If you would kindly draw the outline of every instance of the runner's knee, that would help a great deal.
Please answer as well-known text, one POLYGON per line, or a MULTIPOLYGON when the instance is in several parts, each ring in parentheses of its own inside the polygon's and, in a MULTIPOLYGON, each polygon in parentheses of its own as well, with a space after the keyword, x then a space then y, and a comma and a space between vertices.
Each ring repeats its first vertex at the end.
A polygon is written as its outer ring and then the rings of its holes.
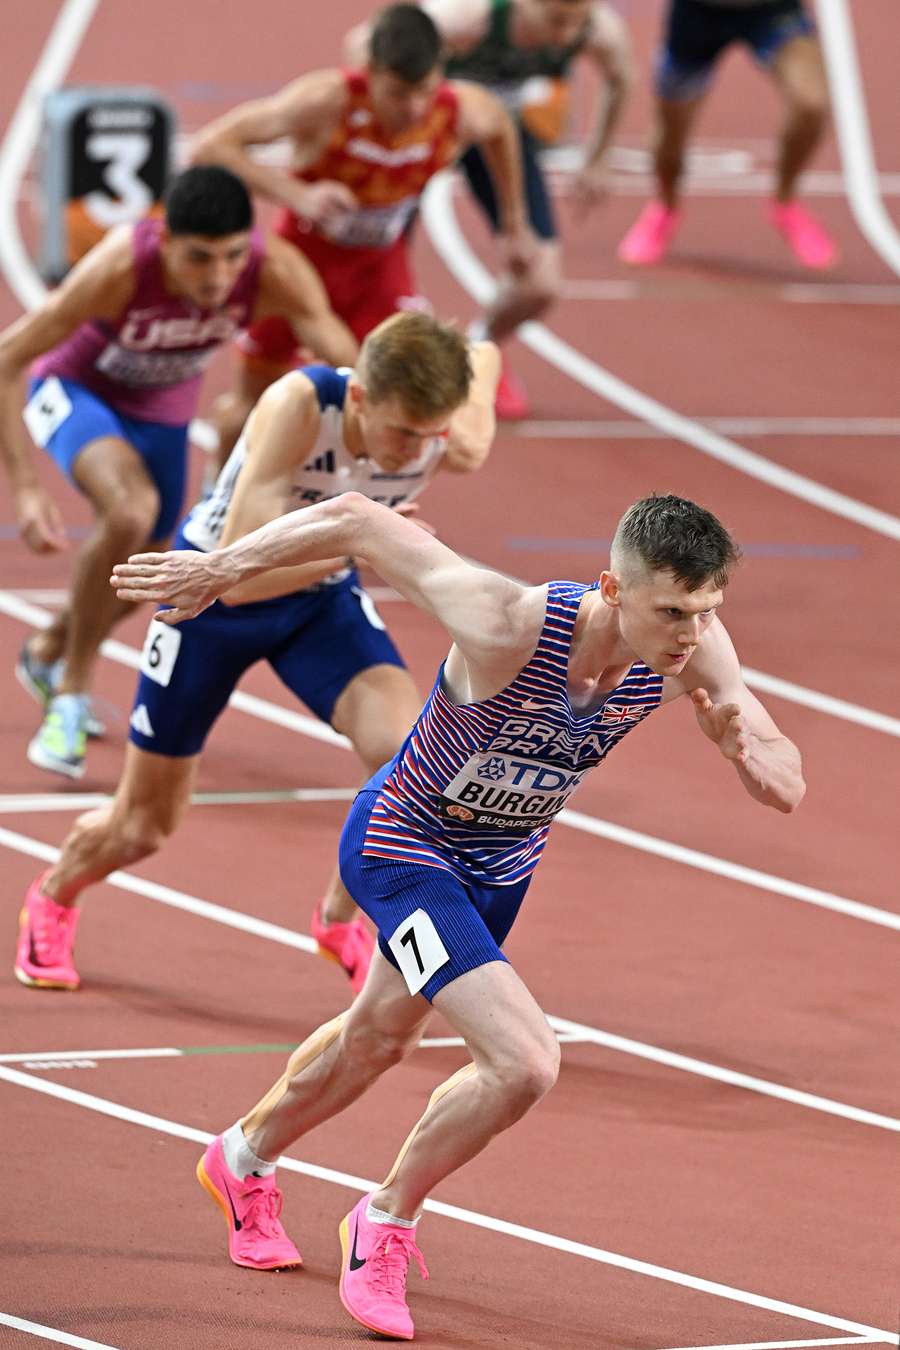
POLYGON ((169 798, 161 794, 159 799, 152 804, 130 805, 125 809, 118 809, 114 812, 110 827, 125 860, 135 862, 158 851, 174 831, 181 817, 182 811, 173 805, 169 798))
POLYGON ((536 1104, 550 1091, 557 1081, 560 1063, 559 1047, 554 1036, 517 1047, 516 1053, 506 1057, 502 1064, 493 1068, 490 1072, 511 1109, 518 1114, 536 1104))
POLYGON ((143 545, 151 536, 160 511, 160 495, 153 485, 148 485, 118 496, 108 505, 101 518, 102 529, 112 545, 122 551, 143 545))

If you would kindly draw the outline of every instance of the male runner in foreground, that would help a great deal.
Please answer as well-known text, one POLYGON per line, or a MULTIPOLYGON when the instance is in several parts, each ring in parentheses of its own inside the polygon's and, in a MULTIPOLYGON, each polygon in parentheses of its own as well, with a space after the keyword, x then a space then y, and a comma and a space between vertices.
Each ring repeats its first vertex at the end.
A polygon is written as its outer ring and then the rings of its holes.
POLYGON ((286 315, 293 331, 328 361, 353 361, 356 343, 332 311, 314 269, 279 238, 264 241, 252 228, 252 206, 244 184, 226 169, 210 166, 187 170, 175 179, 167 192, 164 222, 153 218, 112 230, 42 303, 0 335, 0 453, 10 477, 19 526, 28 546, 41 553, 66 547, 64 529, 55 503, 39 482, 22 419, 20 381, 30 363, 32 377, 24 419, 32 440, 48 452, 93 508, 96 527, 77 557, 68 602, 47 630, 30 636, 20 655, 16 676, 45 707, 44 723, 29 745, 28 758, 38 766, 75 779, 83 774, 86 735, 102 732, 91 715, 89 689, 100 643, 127 609, 116 602, 107 585, 110 566, 150 540, 166 541, 181 512, 187 460, 187 430, 198 400, 203 372, 217 349, 253 320, 274 312, 286 315))
MULTIPOLYGON (((145 642, 123 773, 113 802, 78 818, 55 865, 30 886, 22 913, 15 973, 22 983, 39 988, 78 988, 73 955, 78 896, 87 885, 157 850, 179 824, 189 804, 203 745, 242 674, 258 660, 268 660, 284 683, 324 721, 349 738, 370 775, 397 751, 421 707, 421 696, 347 556, 339 554, 322 563, 274 572, 240 587, 203 615, 177 630, 152 619, 145 642)), ((499 370, 498 350, 487 342, 470 347, 457 331, 424 314, 393 315, 367 337, 356 373, 312 366, 287 375, 265 393, 213 489, 183 523, 177 544, 184 549, 214 550, 301 504, 319 502, 352 488, 399 510, 405 510, 440 468, 469 473, 485 460, 495 432, 493 401, 499 370)), ((338 960, 358 990, 368 969, 373 941, 336 874, 313 918, 313 933, 323 950, 338 960)))
POLYGON ((558 1075, 559 1047, 540 1008, 501 952, 555 817, 586 772, 662 702, 688 695, 701 731, 717 746, 752 799, 783 812, 794 811, 805 791, 798 751, 744 684, 735 650, 717 614, 737 551, 731 537, 709 511, 675 496, 650 497, 631 506, 616 528, 609 567, 591 587, 564 581, 529 587, 465 562, 444 545, 360 495, 349 494, 301 513, 294 513, 215 553, 146 555, 117 566, 113 580, 121 599, 148 598, 174 607, 161 617, 174 625, 195 615, 219 595, 268 571, 346 552, 369 562, 387 582, 443 624, 453 642, 427 703, 400 752, 369 781, 352 806, 342 837, 340 863, 344 884, 379 929, 379 941, 364 990, 348 1011, 313 1033, 291 1056, 285 1073, 254 1109, 212 1143, 198 1166, 198 1178, 227 1215, 230 1257, 239 1264, 260 1268, 301 1263, 278 1218, 280 1196, 273 1176, 278 1155, 309 1130, 338 1113, 416 1045, 434 1005, 464 1039, 474 1061, 436 1089, 383 1184, 361 1200, 342 1221, 341 1299, 354 1319, 382 1334, 411 1340, 414 1328, 404 1296, 408 1262, 424 1263, 415 1239, 416 1223, 429 1192, 544 1096, 558 1075))

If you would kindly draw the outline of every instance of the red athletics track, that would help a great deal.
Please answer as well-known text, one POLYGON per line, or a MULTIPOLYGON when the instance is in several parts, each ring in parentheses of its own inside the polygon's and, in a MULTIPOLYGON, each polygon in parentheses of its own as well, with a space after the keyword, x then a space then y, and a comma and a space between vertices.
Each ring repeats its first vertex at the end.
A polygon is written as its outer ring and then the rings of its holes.
MULTIPOLYGON (((508 951, 548 1014, 579 1025, 557 1087, 540 1109, 435 1194, 469 1217, 428 1216, 421 1234, 433 1281, 410 1286, 422 1346, 643 1350, 759 1345, 897 1342, 896 1072, 897 974, 897 538, 787 494, 651 430, 637 437, 634 419, 523 348, 515 356, 533 394, 535 423, 503 432, 480 484, 440 483, 426 512, 453 546, 526 578, 592 576, 615 521, 628 502, 652 488, 692 494, 719 512, 745 543, 748 559, 730 591, 727 621, 749 668, 795 687, 765 699, 804 753, 810 793, 795 818, 759 810, 743 796, 683 708, 656 717, 586 786, 548 853, 508 951), (809 690, 846 702, 816 711, 809 690), (609 838, 606 822, 642 836, 609 838), (666 844, 696 851, 679 862, 666 844), (496 1219, 531 1231, 497 1231, 496 1219)), ((59 844, 74 816, 74 796, 23 759, 36 712, 11 677, 27 605, 66 583, 68 559, 33 559, 15 541, 4 510, 0 740, 7 974, 0 974, 0 1098, 11 1199, 0 1243, 0 1347, 42 1343, 9 1318, 42 1327, 45 1341, 133 1350, 327 1346, 366 1342, 336 1300, 337 1222, 354 1201, 353 1179, 379 1178, 431 1088, 464 1061, 458 1047, 425 1047, 347 1114, 301 1143, 293 1156, 334 1172, 318 1179, 283 1171, 289 1226, 307 1258, 304 1273, 259 1277, 227 1263, 222 1224, 192 1178, 199 1138, 231 1121, 281 1071, 281 1050, 342 1007, 346 991, 332 968, 294 947, 331 865, 344 805, 327 801, 198 805, 172 844, 121 886, 101 885, 89 896, 78 945, 84 988, 72 998, 24 992, 11 975, 15 910, 45 846, 59 844), (241 1047, 246 1053, 164 1058, 47 1060, 52 1052, 241 1047), (193 896, 248 916, 249 932, 158 900, 187 905, 193 896), (252 932, 253 918, 284 926, 280 940, 252 932)), ((896 277, 858 233, 839 189, 834 145, 817 158, 816 205, 840 238, 844 261, 824 281, 796 274, 762 220, 757 197, 732 190, 765 167, 776 108, 767 87, 742 59, 729 60, 699 132, 713 174, 736 162, 739 174, 702 180, 673 260, 650 277, 626 274, 612 250, 640 203, 641 180, 621 157, 620 192, 587 228, 574 228, 562 203, 572 295, 552 314, 551 327, 591 361, 689 418, 766 419, 732 440, 862 504, 900 516, 896 447, 896 277), (796 418, 828 419, 803 435, 796 418)), ((105 0, 79 45, 69 79, 154 84, 175 104, 184 128, 335 56, 339 35, 366 5, 317 10, 314 33, 302 6, 205 0, 146 9, 105 0)), ((352 789, 356 768, 346 752, 290 727, 232 708, 213 736, 198 785, 203 793, 352 789)), ((882 53, 896 46, 898 19, 890 0, 853 9, 875 150, 888 188, 897 193, 894 73, 882 53)), ((10 116, 61 6, 34 0, 5 41, 0 109, 10 116)), ((383 607, 424 690, 444 646, 437 629, 401 602, 383 607)), ((417 244, 424 287, 444 312, 467 318, 474 306, 438 261, 422 230, 417 244)), ((118 777, 125 712, 105 744, 94 747, 78 793, 109 791, 118 777)), ((660 4, 628 5, 645 84, 660 4)), ((245 683, 268 717, 295 708, 269 673, 256 669, 245 683)), ((100 693, 126 710, 133 673, 111 659, 101 664, 100 693)), ((640 149, 650 101, 640 89, 620 137, 625 152, 640 149)), ((458 218, 477 253, 491 258, 474 215, 457 196, 458 218)), ((87 521, 79 501, 49 474, 75 531, 87 521)), ((117 634, 133 650, 143 637, 140 617, 117 634)), ((206 390, 207 400, 228 374, 223 360, 206 390)))

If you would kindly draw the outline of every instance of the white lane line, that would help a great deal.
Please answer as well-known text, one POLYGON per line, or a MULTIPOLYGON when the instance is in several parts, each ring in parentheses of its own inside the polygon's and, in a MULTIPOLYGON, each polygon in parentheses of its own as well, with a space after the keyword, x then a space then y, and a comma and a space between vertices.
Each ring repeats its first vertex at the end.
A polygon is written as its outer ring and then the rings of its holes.
MULTIPOLYGON (((519 328, 517 336, 547 362, 604 399, 714 459, 783 492, 889 538, 900 541, 900 519, 774 463, 664 405, 604 369, 541 324, 529 321, 519 328)), ((423 197, 422 216, 432 243, 448 270, 468 292, 482 304, 491 301, 496 284, 471 249, 460 228, 452 204, 451 175, 444 171, 431 180, 423 197)))
MULTIPOLYGON (((567 808, 557 818, 562 826, 574 829, 776 894, 826 909, 859 920, 900 931, 900 914, 785 879, 605 821, 567 808)), ((314 735, 319 739, 323 725, 299 714, 294 714, 255 698, 256 707, 244 709, 305 735, 314 735)), ((137 650, 120 643, 107 641, 100 650, 116 662, 123 659, 120 653, 126 653, 125 665, 134 665, 139 657, 137 650)), ((32 618, 43 613, 0 591, 0 611, 9 613, 23 608, 30 611, 32 618)), ((333 741, 349 749, 349 743, 331 733, 333 741)), ((27 839, 5 830, 1 832, 4 838, 27 839)), ((231 697, 237 708, 242 706, 235 701, 241 697, 239 692, 231 697)), ((871 714, 871 726, 879 715, 871 714)), ((838 700, 829 700, 830 705, 838 704, 838 700)), ((52 856, 38 853, 33 856, 52 856)))
POLYGON ((555 818, 562 824, 613 842, 765 891, 895 931, 900 931, 900 914, 856 901, 726 860, 566 808, 555 818))
POLYGON ((830 85, 833 114, 839 145, 847 195, 851 210, 862 233, 889 268, 900 276, 900 239, 881 198, 856 47, 854 26, 845 0, 819 0, 817 18, 830 85))
MULTIPOLYGON (((591 1027, 547 1013, 548 1022, 557 1033, 625 1054, 824 1114, 900 1134, 900 1119, 745 1074, 707 1062, 591 1027)), ((106 883, 140 896, 284 946, 313 953, 318 951, 316 942, 305 935, 258 918, 253 915, 214 904, 119 870, 105 878, 106 883)), ((59 850, 42 842, 0 827, 0 846, 48 861, 54 861, 59 855, 59 850)))
POLYGON ((7 1326, 14 1330, 50 1341, 76 1348, 80 1350, 117 1350, 117 1347, 82 1337, 17 1317, 11 1314, 0 1312, 0 1325, 7 1326))
MULTIPOLYGON (((94 1050, 37 1051, 0 1054, 0 1064, 20 1064, 27 1068, 45 1071, 72 1066, 96 1068, 97 1062, 112 1060, 138 1060, 195 1057, 202 1053, 212 1056, 234 1053, 232 1046, 222 1050, 215 1046, 209 1046, 200 1051, 195 1048, 155 1047, 94 1050)), ((426 1037, 419 1041, 416 1049, 465 1048, 464 1038, 456 1036, 426 1037)), ((593 1037, 573 1033, 559 1032, 556 1037, 560 1044, 587 1044, 596 1043, 593 1037)), ((273 1052, 273 1047, 250 1046, 247 1053, 273 1052)))
MULTIPOLYGON (((248 805, 286 803, 309 803, 343 801, 353 801, 358 789, 354 787, 344 788, 298 789, 196 793, 191 796, 192 805, 248 805)), ((101 793, 58 793, 52 794, 27 793, 23 794, 0 794, 0 814, 54 813, 86 810, 110 804, 113 795, 101 793)))
MULTIPOLYGON (((880 1329, 725 1285, 467 1209, 427 1199, 426 1210, 468 1225, 517 1238, 521 1240, 738 1303, 824 1326, 869 1337, 887 1336, 887 1340, 896 1343, 898 1339, 880 1329)), ((44 1079, 40 1079, 0 1065, 0 1079, 10 1083, 122 1121, 204 1145, 214 1138, 209 1133, 44 1079)), ((283 1169, 362 1192, 373 1190, 378 1182, 282 1156, 279 1166, 283 1169)))
MULTIPOLYGON (((875 437, 894 438, 900 435, 900 417, 743 417, 695 418, 698 424, 722 433, 750 437, 784 436, 789 437, 875 437)), ((595 420, 526 420, 516 424, 515 433, 529 438, 568 439, 635 439, 648 440, 671 439, 646 422, 621 419, 595 420)))
POLYGON ((64 0, 41 54, 17 106, 0 150, 0 265, 12 290, 26 309, 34 308, 42 302, 46 291, 29 258, 20 235, 16 216, 23 174, 38 138, 41 119, 43 97, 61 85, 97 6, 99 0, 64 0))
MULTIPOLYGON (((562 283, 561 294, 564 299, 575 301, 630 301, 645 300, 655 305, 683 301, 722 301, 726 289, 721 282, 709 282, 698 276, 687 280, 667 278, 656 283, 602 279, 569 279, 562 283)), ((777 287, 768 282, 752 285, 743 282, 739 288, 729 287, 727 293, 728 304, 768 302, 773 300, 790 303, 853 305, 896 305, 900 300, 900 286, 890 283, 861 284, 851 283, 788 283, 777 287)))
POLYGON ((678 1350, 802 1350, 807 1347, 884 1344, 892 1343, 888 1339, 878 1336, 851 1337, 779 1341, 775 1341, 696 1347, 679 1347, 678 1350))
MULTIPOLYGON (((335 732, 331 727, 312 718, 236 689, 229 701, 229 705, 240 711, 329 744, 351 749, 349 741, 335 732)), ((31 604, 8 591, 0 591, 0 612, 34 627, 43 628, 51 622, 53 616, 49 611, 31 604)), ((101 645, 100 652, 105 657, 134 670, 140 668, 140 651, 114 639, 107 639, 101 645)))
MULTIPOLYGON (((132 893, 238 930, 300 950, 318 954, 318 945, 313 938, 286 928, 198 898, 158 883, 143 879, 123 871, 114 871, 105 878, 105 882, 132 893)), ((0 845, 45 861, 55 861, 59 856, 59 849, 0 827, 0 845)))

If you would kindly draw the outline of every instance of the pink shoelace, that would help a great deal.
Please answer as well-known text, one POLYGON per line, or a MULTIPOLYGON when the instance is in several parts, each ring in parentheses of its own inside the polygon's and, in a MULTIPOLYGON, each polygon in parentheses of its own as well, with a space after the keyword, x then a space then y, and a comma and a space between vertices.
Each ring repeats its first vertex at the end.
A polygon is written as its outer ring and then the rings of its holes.
MULTIPOLYGON (((283 1229, 280 1220, 283 1204, 283 1194, 274 1186, 257 1185, 253 1187, 246 1199, 246 1208, 241 1218, 243 1228, 251 1228, 262 1236, 275 1238, 283 1236, 283 1229)), ((245 1184, 250 1179, 246 1177, 245 1184)))
POLYGON ((32 907, 30 918, 32 939, 40 964, 48 966, 57 965, 70 959, 72 935, 77 919, 77 910, 60 906, 45 898, 32 907))
POLYGON ((372 1286, 391 1299, 404 1299, 408 1267, 411 1258, 415 1258, 422 1278, 427 1280, 429 1276, 424 1259, 413 1238, 405 1233, 392 1230, 377 1237, 369 1256, 372 1286))

